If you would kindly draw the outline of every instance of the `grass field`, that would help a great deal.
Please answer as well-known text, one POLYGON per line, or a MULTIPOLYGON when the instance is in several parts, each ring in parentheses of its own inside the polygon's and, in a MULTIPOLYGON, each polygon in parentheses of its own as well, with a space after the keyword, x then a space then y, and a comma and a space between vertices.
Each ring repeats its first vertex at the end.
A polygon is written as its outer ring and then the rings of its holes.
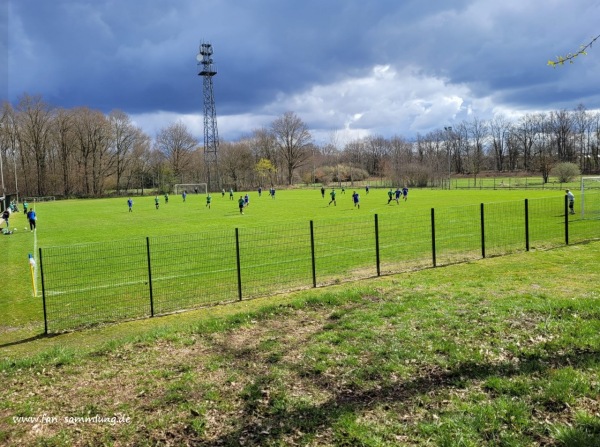
POLYGON ((600 296, 598 292, 600 241, 543 251, 535 251, 424 270, 183 313, 1 345, 0 444, 8 446, 175 445, 222 446, 568 446, 600 446, 600 296))
MULTIPOLYGON (((24 216, 17 214, 11 221, 17 232, 2 239, 8 281, 0 291, 0 335, 10 341, 39 334, 44 326, 40 298, 33 298, 27 254, 32 252, 37 258, 37 248, 88 246, 94 242, 99 247, 111 247, 116 244, 121 256, 113 255, 108 257, 126 263, 128 250, 145 257, 145 236, 163 239, 167 237, 180 238, 178 243, 185 245, 185 241, 195 235, 223 235, 221 239, 232 239, 234 227, 247 232, 259 232, 251 238, 257 241, 269 233, 261 252, 267 266, 274 249, 285 246, 290 258, 298 257, 297 252, 309 250, 308 246, 296 247, 294 241, 301 238, 298 233, 308 234, 308 220, 314 220, 317 233, 323 228, 329 233, 326 245, 316 246, 324 255, 321 265, 324 274, 335 275, 346 263, 354 261, 358 269, 365 258, 374 258, 371 241, 368 246, 356 246, 362 239, 373 239, 371 227, 374 214, 378 214, 382 223, 383 240, 403 240, 401 244, 382 244, 383 259, 408 259, 430 249, 430 242, 423 244, 420 238, 429 223, 429 209, 434 208, 443 216, 444 210, 456 210, 481 203, 515 202, 524 198, 561 197, 562 193, 535 190, 469 191, 411 190, 407 202, 387 204, 386 190, 372 189, 368 196, 361 189, 361 209, 354 208, 351 199, 352 189, 343 194, 338 190, 337 206, 329 205, 328 195, 323 199, 317 189, 305 190, 279 190, 274 201, 266 194, 259 198, 257 192, 250 192, 250 205, 241 216, 235 200, 231 201, 227 195, 214 194, 211 210, 205 207, 205 196, 190 194, 185 203, 180 196, 171 196, 168 204, 160 196, 161 206, 155 210, 153 197, 134 197, 133 213, 128 212, 126 199, 72 200, 36 204, 39 225, 36 234, 24 231, 27 222, 24 216), (142 251, 132 248, 142 245, 142 251)), ((92 279, 77 272, 77 266, 85 264, 85 259, 75 258, 71 263, 70 281, 74 282, 76 294, 89 290, 92 279)), ((457 245, 465 225, 460 212, 448 217, 452 245, 457 245)), ((127 267, 100 264, 102 277, 115 275, 114 283, 127 282, 122 271, 127 267)), ((204 246, 201 260, 210 265, 211 252, 215 262, 225 255, 219 247, 204 246)), ((273 275, 273 283, 283 275, 291 276, 293 271, 281 272, 266 267, 267 271, 259 271, 257 275, 273 275)), ((522 214, 508 211, 497 220, 505 229, 507 219, 522 219, 522 214)), ((471 230, 464 233, 465 243, 477 252, 479 246, 471 230)), ((301 268, 310 276, 310 263, 301 268)), ((252 257, 253 264, 259 265, 261 260, 252 257)), ((41 286, 39 274, 36 278, 37 289, 41 286)), ((444 249, 444 240, 440 238, 440 247, 444 249)), ((227 269, 224 274, 231 277, 232 273, 227 269)), ((262 292, 258 284, 255 294, 262 292)), ((451 252, 448 242, 448 257, 451 252)))
MULTIPOLYGON (((210 210, 205 207, 205 196, 172 197, 156 211, 151 197, 135 198, 134 213, 127 212, 126 199, 78 200, 38 204, 39 225, 36 234, 20 231, 3 239, 7 280, 0 291, 0 374, 3 385, 0 403, 0 445, 251 445, 255 446, 320 445, 394 446, 398 445, 505 446, 543 445, 600 446, 600 296, 598 292, 600 244, 596 242, 425 269, 319 289, 293 293, 46 337, 40 335, 43 330, 40 299, 32 297, 27 256, 38 248, 71 245, 127 246, 137 239, 192 237, 200 232, 227 232, 237 228, 258 233, 305 225, 310 219, 327 227, 342 245, 348 243, 343 232, 377 213, 382 222, 398 220, 398 232, 413 240, 419 232, 417 215, 429 215, 430 208, 461 226, 461 210, 495 202, 500 216, 514 213, 513 201, 561 196, 557 191, 459 191, 410 190, 408 202, 388 205, 386 190, 372 190, 367 197, 361 190, 361 210, 352 207, 350 190, 339 196, 337 206, 328 206, 317 190, 280 190, 275 200, 251 192, 250 206, 242 216, 228 197, 215 196, 210 210)), ((333 254, 337 266, 353 255, 349 244, 340 254, 333 254)))

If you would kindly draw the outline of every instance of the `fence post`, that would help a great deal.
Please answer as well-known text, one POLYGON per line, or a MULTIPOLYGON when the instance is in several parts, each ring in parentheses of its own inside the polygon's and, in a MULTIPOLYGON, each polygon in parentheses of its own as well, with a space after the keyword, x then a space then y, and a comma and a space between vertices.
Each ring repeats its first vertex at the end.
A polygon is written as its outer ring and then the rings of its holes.
POLYGON ((375 233, 376 255, 376 260, 377 276, 381 276, 380 265, 380 254, 379 237, 378 218, 378 214, 375 214, 375 233))
POLYGON ((241 266, 240 257, 239 234, 239 229, 235 228, 236 250, 237 275, 238 285, 238 295, 240 302, 242 299, 242 293, 241 266))
POLYGON ((485 233, 484 212, 484 205, 482 202, 480 205, 480 211, 481 231, 481 244, 482 258, 486 258, 485 247, 485 233))
POLYGON ((435 229, 435 225, 434 208, 431 208, 431 221, 432 241, 432 253, 433 267, 436 267, 436 246, 435 229))
POLYGON ((42 299, 43 307, 44 329, 44 334, 48 336, 48 329, 47 314, 46 301, 45 288, 43 268, 42 257, 42 249, 40 246, 39 251, 39 259, 40 271, 42 287, 42 299))
POLYGON ((149 241, 149 237, 146 237, 147 247, 147 254, 148 276, 149 293, 150 299, 150 309, 151 317, 155 316, 154 315, 154 311, 153 290, 152 281, 151 262, 150 245, 149 241))
POLYGON ((528 199, 525 199, 525 235, 526 247, 526 251, 530 251, 530 246, 529 227, 529 220, 528 203, 528 199))
POLYGON ((568 195, 565 195, 564 200, 564 207, 565 227, 565 244, 569 246, 569 218, 568 199, 568 195))
POLYGON ((311 251, 312 273, 313 287, 316 288, 316 265, 315 256, 314 235, 314 227, 312 219, 310 222, 310 229, 311 251))

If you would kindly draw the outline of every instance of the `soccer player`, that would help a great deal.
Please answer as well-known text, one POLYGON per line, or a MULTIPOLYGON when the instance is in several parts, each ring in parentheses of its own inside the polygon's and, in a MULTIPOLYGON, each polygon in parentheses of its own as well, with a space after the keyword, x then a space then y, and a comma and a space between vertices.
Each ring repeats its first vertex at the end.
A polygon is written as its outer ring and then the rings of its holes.
POLYGON ((210 194, 211 193, 208 193, 206 199, 206 207, 211 208, 211 202, 212 198, 210 194))
POLYGON ((573 193, 572 194, 568 188, 566 191, 566 192, 568 199, 568 205, 570 214, 575 214, 574 207, 574 203, 575 199, 573 193))
MULTIPOLYGON (((169 198, 169 197, 168 193, 165 193, 164 198, 165 198, 165 202, 167 205, 169 198)), ((185 199, 184 200, 185 202, 185 199)))
POLYGON ((259 187, 258 190, 258 196, 261 197, 262 191, 262 187, 259 187))
POLYGON ((34 208, 30 209, 28 213, 27 212, 27 216, 30 226, 30 231, 34 231, 36 228, 36 214, 34 208))
POLYGON ((249 198, 248 194, 245 194, 244 199, 244 205, 245 207, 249 206, 249 198))
POLYGON ((405 201, 407 200, 408 190, 408 189, 405 185, 402 190, 403 197, 405 201))
POLYGON ((401 191, 399 187, 398 186, 395 192, 395 200, 399 205, 399 200, 401 195, 401 191))
POLYGON ((244 203, 245 205, 244 199, 241 195, 238 201, 238 202, 238 203, 240 214, 245 214, 243 213, 244 207, 244 203))
POLYGON ((25 201, 23 203, 24 214, 27 215, 28 209, 28 203, 29 202, 25 201))
POLYGON ((330 201, 328 205, 328 206, 332 203, 334 203, 334 206, 336 206, 336 193, 335 189, 332 189, 330 193, 331 200, 330 201))
POLYGON ((128 206, 129 212, 132 212, 133 201, 130 197, 127 202, 128 206))
POLYGON ((366 189, 366 193, 368 196, 369 192, 369 185, 367 184, 365 188, 366 189))
POLYGON ((359 199, 359 195, 355 190, 352 195, 354 206, 358 208, 359 210, 360 206, 359 199))
POLYGON ((184 202, 186 202, 187 193, 188 192, 184 190, 182 194, 183 203, 184 202))
POLYGON ((155 207, 158 211, 159 207, 159 197, 157 196, 155 196, 155 207))
POLYGON ((9 229, 9 224, 10 212, 8 208, 4 210, 2 214, 2 220, 3 218, 6 224, 6 228, 9 229))
POLYGON ((232 188, 230 188, 229 193, 230 200, 234 200, 234 193, 232 188))
POLYGON ((392 188, 390 188, 387 194, 388 194, 388 200, 387 204, 389 204, 393 198, 393 192, 392 188))
POLYGON ((323 199, 325 196, 325 189, 323 185, 321 188, 321 193, 323 199))

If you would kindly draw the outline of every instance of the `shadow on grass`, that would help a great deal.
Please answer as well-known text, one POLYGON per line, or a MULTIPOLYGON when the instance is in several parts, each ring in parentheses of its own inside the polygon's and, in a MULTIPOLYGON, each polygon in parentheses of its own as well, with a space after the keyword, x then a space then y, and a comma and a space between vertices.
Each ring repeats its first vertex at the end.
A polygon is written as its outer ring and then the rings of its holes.
POLYGON ((0 344, 0 348, 8 347, 22 344, 31 342, 42 339, 46 339, 53 338, 62 334, 46 334, 42 333, 37 335, 25 338, 20 340, 16 340, 11 342, 0 344))
MULTIPOLYGON (((403 381, 374 389, 360 390, 347 389, 336 392, 332 398, 318 405, 311 405, 307 403, 305 407, 292 410, 273 408, 260 408, 252 397, 252 391, 268 388, 271 381, 268 376, 257 377, 250 386, 244 409, 240 412, 241 424, 237 429, 209 441, 196 439, 197 445, 205 446, 222 445, 227 446, 242 445, 249 446, 272 445, 282 442, 298 433, 306 435, 314 434, 333 425, 345 415, 378 406, 386 403, 405 402, 434 391, 464 387, 465 381, 479 380, 495 376, 508 377, 519 374, 537 374, 554 368, 570 366, 574 367, 590 365, 590 363, 600 363, 600 350, 575 349, 569 352, 557 356, 547 355, 523 355, 517 363, 489 364, 480 364, 472 362, 463 363, 449 370, 431 370, 412 380, 403 381), (260 420, 260 428, 256 425, 260 420)), ((315 374, 312 378, 314 384, 328 391, 339 387, 335 379, 315 374)), ((242 353, 242 357, 249 355, 247 351, 242 353)))

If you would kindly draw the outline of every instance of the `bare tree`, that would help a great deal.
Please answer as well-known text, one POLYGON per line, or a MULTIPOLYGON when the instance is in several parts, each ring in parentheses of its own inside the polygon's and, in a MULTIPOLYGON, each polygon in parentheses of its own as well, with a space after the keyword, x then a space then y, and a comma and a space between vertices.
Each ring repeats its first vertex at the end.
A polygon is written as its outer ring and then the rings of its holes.
POLYGON ((254 161, 250 145, 248 141, 242 141, 234 143, 222 143, 220 146, 220 155, 219 159, 220 169, 224 177, 225 182, 233 185, 234 189, 238 190, 245 186, 250 186, 251 179, 249 176, 253 175, 254 161))
POLYGON ((156 140, 157 149, 164 155, 170 165, 176 179, 183 181, 181 177, 190 161, 192 153, 199 144, 196 138, 194 138, 182 122, 178 122, 159 131, 156 140))
POLYGON ((33 96, 25 95, 19 101, 17 108, 17 115, 19 143, 27 151, 33 156, 36 167, 37 194, 41 196, 46 194, 47 146, 50 136, 51 113, 49 105, 44 102, 40 96, 33 96))
POLYGON ((357 139, 352 141, 347 142, 342 153, 342 160, 347 163, 350 169, 349 175, 352 187, 354 184, 355 177, 354 174, 354 170, 361 170, 361 161, 364 157, 364 150, 365 152, 364 141, 361 139, 357 139))
POLYGON ((469 140, 472 147, 472 155, 469 168, 476 181, 477 176, 483 167, 485 155, 485 143, 488 137, 489 128, 488 123, 475 117, 468 125, 469 136, 469 140))
MULTIPOLYGON (((33 176, 26 167, 31 163, 27 163, 27 153, 24 146, 19 143, 21 139, 20 130, 17 120, 17 113, 8 102, 4 102, 3 104, 1 121, 2 125, 0 137, 0 155, 3 161, 7 158, 8 154, 12 153, 13 159, 15 166, 14 178, 15 188, 14 192, 19 193, 17 185, 17 175, 16 170, 17 162, 17 158, 19 159, 22 173, 21 179, 25 184, 25 191, 29 190, 29 178, 33 176)), ((2 195, 6 192, 2 190, 2 195)), ((6 187, 6 183, 2 186, 6 187)))
POLYGON ((531 163, 532 151, 536 129, 535 120, 533 114, 527 114, 521 118, 514 129, 513 135, 519 145, 519 151, 522 156, 522 166, 526 171, 531 169, 531 163))
POLYGON ((532 123, 534 127, 533 146, 533 161, 534 165, 541 174, 544 184, 548 182, 551 171, 556 161, 556 157, 554 149, 556 143, 553 139, 552 125, 550 120, 546 114, 539 113, 532 116, 532 123))
POLYGON ((100 112, 85 107, 74 109, 74 132, 78 147, 78 153, 76 159, 83 188, 83 194, 97 196, 103 193, 105 180, 110 174, 113 167, 114 159, 109 151, 111 139, 110 126, 105 116, 100 112))
POLYGON ((55 109, 53 114, 52 137, 53 143, 57 150, 62 180, 62 192, 65 197, 71 196, 73 190, 72 177, 73 175, 74 153, 76 149, 75 141, 73 112, 65 109, 55 109))
POLYGON ((121 184, 121 179, 128 166, 132 161, 130 155, 136 143, 136 139, 140 137, 141 130, 135 127, 132 123, 128 115, 119 110, 114 110, 109 114, 108 119, 111 127, 112 145, 112 151, 114 152, 115 160, 116 188, 117 194, 120 190, 121 184))
POLYGON ((296 115, 292 112, 285 112, 284 115, 277 119, 272 123, 271 128, 287 171, 287 181, 290 186, 293 182, 293 175, 295 170, 303 165, 310 159, 311 153, 309 149, 312 139, 311 135, 305 123, 296 115))
POLYGON ((507 142, 511 127, 511 126, 504 116, 499 115, 490 120, 490 129, 491 141, 494 158, 495 167, 498 172, 502 172, 505 167, 505 159, 507 156, 508 147, 507 142))
POLYGON ((574 153, 572 141, 572 118, 570 113, 566 110, 561 110, 557 111, 550 111, 549 118, 546 128, 553 132, 554 136, 553 140, 556 147, 558 160, 562 162, 574 162, 574 153))

